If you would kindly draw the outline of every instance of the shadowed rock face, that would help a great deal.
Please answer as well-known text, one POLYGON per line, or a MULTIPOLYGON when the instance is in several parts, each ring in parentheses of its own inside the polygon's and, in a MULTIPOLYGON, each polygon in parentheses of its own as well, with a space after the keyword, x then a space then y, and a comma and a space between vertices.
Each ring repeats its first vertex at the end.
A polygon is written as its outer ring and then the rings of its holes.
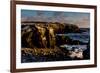
POLYGON ((34 46, 41 47, 41 42, 40 39, 41 41, 40 34, 38 31, 38 30, 34 25, 28 26, 24 25, 26 26, 23 26, 21 34, 21 37, 22 41, 21 39, 22 47, 26 47, 33 48, 36 47, 34 46), (36 42, 39 41, 40 41, 40 42, 36 42), (25 29, 26 28, 28 29, 25 29))
POLYGON ((75 32, 73 33, 78 32, 79 32, 79 28, 75 25, 71 24, 66 24, 62 23, 64 24, 58 23, 54 23, 40 22, 31 22, 31 26, 29 22, 25 23, 25 22, 22 22, 21 29, 21 42, 22 46, 21 44, 22 47, 33 48, 54 48, 57 43, 56 38, 56 34, 63 33, 61 34, 66 33, 75 32), (24 25, 22 24, 24 23, 24 25))

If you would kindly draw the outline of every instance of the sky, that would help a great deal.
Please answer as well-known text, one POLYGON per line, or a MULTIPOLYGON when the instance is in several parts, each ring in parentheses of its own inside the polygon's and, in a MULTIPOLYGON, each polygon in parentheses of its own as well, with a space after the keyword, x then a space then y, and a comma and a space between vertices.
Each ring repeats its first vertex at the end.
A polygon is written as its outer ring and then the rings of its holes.
POLYGON ((90 24, 90 13, 86 13, 80 12, 82 13, 78 12, 67 12, 53 11, 46 11, 32 10, 21 10, 21 20, 24 21, 36 21, 51 22, 56 22, 65 23, 74 24, 80 27, 81 28, 89 28, 90 24))

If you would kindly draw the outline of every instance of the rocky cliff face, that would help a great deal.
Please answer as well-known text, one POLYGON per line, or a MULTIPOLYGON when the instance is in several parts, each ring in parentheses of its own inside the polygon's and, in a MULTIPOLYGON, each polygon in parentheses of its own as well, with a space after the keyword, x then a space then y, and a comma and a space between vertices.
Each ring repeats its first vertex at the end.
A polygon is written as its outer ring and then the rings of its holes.
POLYGON ((35 48, 54 48, 57 44, 56 34, 71 33, 75 33, 79 32, 79 30, 78 26, 71 24, 60 23, 54 22, 56 23, 48 22, 50 23, 46 22, 22 22, 21 29, 21 41, 22 47, 35 48))

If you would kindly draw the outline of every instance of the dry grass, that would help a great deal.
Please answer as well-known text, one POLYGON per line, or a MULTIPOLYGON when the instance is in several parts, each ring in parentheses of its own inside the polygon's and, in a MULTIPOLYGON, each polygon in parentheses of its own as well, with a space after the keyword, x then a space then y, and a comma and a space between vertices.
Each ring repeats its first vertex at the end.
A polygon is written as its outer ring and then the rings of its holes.
POLYGON ((29 53, 33 55, 41 55, 39 56, 44 55, 56 55, 58 53, 63 53, 60 49, 56 48, 52 49, 53 48, 32 48, 34 49, 30 48, 23 48, 20 50, 26 54, 28 53, 29 55, 29 53))

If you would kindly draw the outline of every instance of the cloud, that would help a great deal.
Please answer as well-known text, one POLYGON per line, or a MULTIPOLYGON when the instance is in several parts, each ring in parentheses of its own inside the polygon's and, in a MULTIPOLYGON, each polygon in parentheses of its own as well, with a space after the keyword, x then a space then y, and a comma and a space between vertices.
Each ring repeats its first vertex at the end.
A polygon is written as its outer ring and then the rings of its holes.
POLYGON ((37 11, 35 17, 34 15, 32 16, 28 16, 30 17, 26 16, 26 18, 24 15, 21 19, 21 21, 36 21, 49 22, 55 22, 64 23, 68 23, 77 25, 81 28, 84 28, 89 27, 90 21, 90 19, 89 14, 82 13, 84 14, 78 13, 72 13, 58 12, 46 12, 48 13, 41 11, 37 11))

